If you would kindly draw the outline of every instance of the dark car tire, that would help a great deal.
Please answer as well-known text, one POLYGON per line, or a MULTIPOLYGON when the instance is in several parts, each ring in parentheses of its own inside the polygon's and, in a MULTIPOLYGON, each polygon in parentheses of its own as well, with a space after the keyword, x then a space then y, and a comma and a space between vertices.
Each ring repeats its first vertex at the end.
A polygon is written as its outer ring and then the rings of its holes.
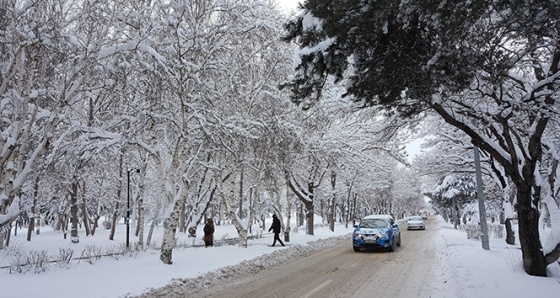
POLYGON ((355 246, 353 246, 354 253, 355 252, 360 252, 360 249, 362 248, 355 246))
POLYGON ((389 252, 394 252, 396 249, 396 242, 393 236, 391 243, 391 246, 389 248, 389 252))
POLYGON ((399 235, 398 242, 397 241, 397 246, 400 247, 401 245, 401 235, 399 235))

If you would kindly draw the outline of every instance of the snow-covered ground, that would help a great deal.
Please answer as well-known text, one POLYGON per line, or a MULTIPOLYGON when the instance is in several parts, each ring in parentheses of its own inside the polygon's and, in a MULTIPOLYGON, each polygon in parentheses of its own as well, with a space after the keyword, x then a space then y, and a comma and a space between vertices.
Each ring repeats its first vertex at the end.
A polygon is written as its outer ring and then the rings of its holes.
MULTIPOLYGON (((182 246, 173 250, 173 265, 164 265, 159 259, 159 250, 150 249, 132 256, 114 258, 106 257, 96 260, 73 261, 69 267, 62 268, 55 264, 50 265, 48 271, 39 273, 10 274, 8 269, 0 269, 0 297, 119 297, 139 295, 151 288, 163 287, 176 279, 192 278, 192 286, 203 287, 208 286, 231 274, 250 274, 257 266, 272 266, 296 255, 305 254, 331 244, 334 238, 347 237, 350 249, 350 234, 352 229, 337 224, 334 232, 329 231, 327 226, 317 226, 314 237, 306 235, 304 230, 291 232, 291 242, 285 247, 271 247, 272 235, 264 231, 261 238, 249 241, 248 248, 227 245, 204 248, 191 244, 202 244, 200 227, 196 239, 179 233, 178 243, 182 246)), ((522 269, 520 248, 506 245, 504 239, 490 239, 490 251, 483 250, 480 241, 468 240, 465 233, 454 229, 439 218, 433 218, 437 223, 437 240, 438 262, 428 285, 433 297, 532 297, 558 297, 560 290, 560 264, 549 265, 549 278, 530 277, 522 269)), ((94 237, 80 236, 80 244, 73 244, 68 240, 63 240, 61 234, 43 228, 40 235, 34 235, 31 242, 25 241, 25 230, 20 230, 17 237, 12 235, 11 247, 31 251, 42 251, 57 256, 59 249, 72 248, 75 258, 93 251, 92 247, 110 247, 123 244, 125 240, 125 227, 120 225, 117 230, 116 241, 108 241, 108 231, 100 228, 94 237)), ((216 226, 215 240, 236 237, 233 226, 216 226)), ((0 267, 9 265, 12 258, 0 250, 0 267)), ((154 234, 154 241, 161 241, 161 229, 154 234)), ((131 236, 131 241, 135 241, 137 237, 131 236)))
POLYGON ((507 245, 504 239, 489 239, 490 250, 484 250, 480 240, 468 240, 465 233, 454 229, 451 224, 447 224, 440 218, 435 218, 438 222, 437 238, 438 262, 432 275, 431 282, 431 298, 442 298, 446 297, 465 298, 477 297, 508 298, 526 297, 537 298, 545 298, 560 297, 560 264, 556 263, 548 266, 548 278, 528 276, 522 267, 521 251, 518 245, 514 246, 507 245))

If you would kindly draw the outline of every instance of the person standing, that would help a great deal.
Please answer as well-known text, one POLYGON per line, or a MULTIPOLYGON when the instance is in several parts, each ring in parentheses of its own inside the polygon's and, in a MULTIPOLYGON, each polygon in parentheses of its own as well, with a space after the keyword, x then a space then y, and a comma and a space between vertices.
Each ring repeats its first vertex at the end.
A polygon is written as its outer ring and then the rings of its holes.
POLYGON ((213 219, 212 218, 208 218, 206 223, 203 229, 204 235, 204 236, 205 247, 212 246, 213 248, 213 235, 215 230, 214 227, 213 219))
POLYGON ((277 240, 283 246, 285 246, 283 242, 280 240, 279 236, 281 229, 281 225, 280 221, 276 215, 274 213, 273 217, 273 221, 271 226, 269 230, 268 231, 270 232, 272 230, 274 234, 274 240, 272 246, 275 246, 277 240))

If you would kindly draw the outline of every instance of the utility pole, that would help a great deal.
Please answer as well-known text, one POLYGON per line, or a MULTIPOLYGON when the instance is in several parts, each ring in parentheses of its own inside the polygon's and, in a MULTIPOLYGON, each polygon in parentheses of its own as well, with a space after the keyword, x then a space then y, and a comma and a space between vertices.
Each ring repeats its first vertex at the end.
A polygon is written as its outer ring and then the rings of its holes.
POLYGON ((476 175, 477 193, 478 197, 479 211, 480 223, 481 233, 482 249, 489 250, 488 228, 487 225, 485 208, 482 178, 479 151, 477 146, 474 146, 475 169, 476 175))

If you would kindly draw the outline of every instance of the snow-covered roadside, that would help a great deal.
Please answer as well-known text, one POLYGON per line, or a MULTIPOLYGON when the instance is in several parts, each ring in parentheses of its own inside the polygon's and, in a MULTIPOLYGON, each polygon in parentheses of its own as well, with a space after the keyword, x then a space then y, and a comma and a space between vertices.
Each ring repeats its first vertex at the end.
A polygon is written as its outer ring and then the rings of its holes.
MULTIPOLYGON (((165 265, 159 259, 159 249, 148 249, 135 255, 115 258, 111 257, 91 260, 91 264, 86 261, 73 262, 68 266, 61 268, 56 265, 50 266, 47 271, 36 274, 30 272, 23 274, 10 274, 7 269, 0 270, 0 279, 2 283, 0 290, 0 297, 44 297, 71 298, 79 296, 83 298, 94 297, 118 297, 140 295, 150 289, 164 287, 175 280, 194 278, 219 269, 249 261, 264 255, 280 252, 260 261, 267 265, 271 262, 281 262, 284 251, 303 252, 307 250, 307 246, 323 246, 321 242, 328 243, 330 238, 350 234, 353 228, 342 225, 336 225, 335 232, 330 231, 327 226, 318 224, 315 230, 314 236, 306 235, 305 231, 294 229, 290 235, 291 241, 286 247, 269 247, 272 243, 272 234, 262 231, 262 238, 250 240, 247 249, 233 245, 225 245, 208 248, 191 246, 194 244, 201 244, 202 226, 199 230, 196 238, 189 238, 184 234, 177 234, 179 247, 173 250, 173 265, 165 265)), ((78 245, 62 239, 62 235, 45 227, 39 235, 35 235, 32 242, 25 241, 26 233, 20 231, 17 236, 12 236, 12 245, 27 251, 43 251, 51 255, 56 255, 60 249, 73 249, 75 258, 90 247, 112 247, 116 245, 122 245, 126 236, 124 226, 120 225, 117 230, 116 241, 108 240, 108 230, 99 230, 94 237, 81 237, 78 245)), ((236 236, 235 228, 231 225, 216 226, 215 239, 231 238, 236 236)), ((11 257, 0 255, 0 266, 9 265, 11 257)), ((160 240, 162 229, 155 231, 153 239, 160 240)), ((131 243, 137 239, 131 235, 131 243)), ((255 234, 261 234, 259 230, 255 229, 255 234)))
POLYGON ((169 284, 163 287, 152 289, 138 296, 142 298, 163 297, 169 298, 191 296, 191 293, 195 293, 201 290, 213 287, 217 285, 224 286, 232 282, 236 282, 254 276, 263 270, 270 267, 278 265, 287 261, 306 256, 332 246, 341 241, 345 240, 349 241, 351 234, 341 236, 333 237, 310 242, 306 245, 296 245, 287 247, 237 264, 220 268, 192 278, 183 278, 175 279, 169 284))
POLYGON ((518 245, 512 246, 506 244, 504 239, 490 238, 490 250, 484 250, 480 240, 467 239, 465 232, 455 230, 451 224, 446 223, 438 216, 437 221, 438 227, 436 244, 438 257, 430 283, 432 298, 462 297, 467 298, 475 297, 512 298, 522 297, 541 298, 547 298, 558 297, 560 290, 560 265, 556 263, 548 266, 549 277, 535 277, 527 275, 522 267, 521 251, 518 245))

